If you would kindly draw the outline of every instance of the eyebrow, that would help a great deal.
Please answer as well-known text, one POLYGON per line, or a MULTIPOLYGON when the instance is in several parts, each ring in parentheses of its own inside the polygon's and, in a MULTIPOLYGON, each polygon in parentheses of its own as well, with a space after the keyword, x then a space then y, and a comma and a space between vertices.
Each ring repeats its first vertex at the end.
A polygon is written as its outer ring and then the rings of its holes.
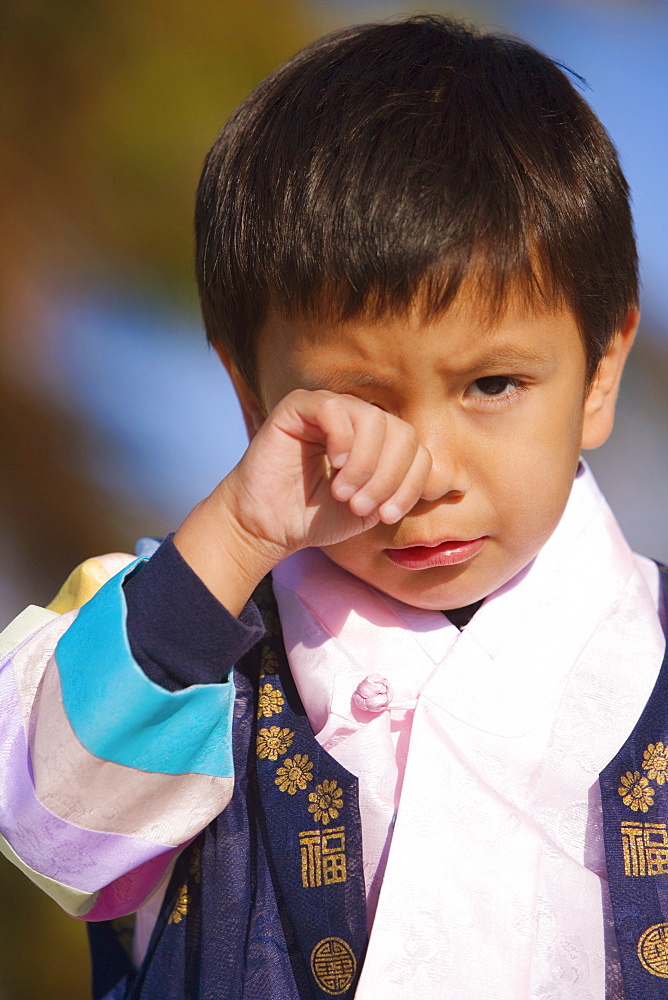
POLYGON ((334 392, 343 392, 352 387, 390 388, 393 384, 393 380, 372 372, 357 370, 347 370, 341 371, 323 372, 319 378, 312 378, 304 377, 302 386, 307 389, 327 389, 334 392))
POLYGON ((453 369, 460 374, 464 374, 488 367, 514 367, 519 364, 544 365, 549 364, 552 359, 550 354, 537 351, 529 351, 523 348, 516 348, 510 345, 506 347, 502 346, 492 349, 488 352, 473 358, 472 363, 461 369, 453 369))
MULTIPOLYGON (((510 345, 506 347, 502 346, 473 358, 471 362, 461 367, 451 367, 446 363, 443 369, 458 377, 465 377, 488 368, 497 370, 507 368, 514 369, 523 364, 545 366, 551 362, 551 357, 547 354, 536 351, 530 351, 510 345)), ((345 392, 352 388, 368 387, 373 388, 392 388, 395 379, 383 377, 380 373, 353 369, 341 371, 325 371, 317 377, 304 377, 302 384, 305 389, 327 389, 334 392, 345 392)))

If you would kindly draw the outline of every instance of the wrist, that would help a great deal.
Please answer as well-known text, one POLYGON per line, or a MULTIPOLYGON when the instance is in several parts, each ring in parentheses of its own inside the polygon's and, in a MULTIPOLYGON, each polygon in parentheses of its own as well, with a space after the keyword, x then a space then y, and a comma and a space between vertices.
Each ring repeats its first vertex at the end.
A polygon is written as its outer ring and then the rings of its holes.
POLYGON ((174 535, 174 543, 180 554, 213 595, 233 616, 238 617, 260 581, 286 554, 274 543, 262 538, 247 528, 237 514, 235 492, 226 478, 213 493, 194 508, 174 535))

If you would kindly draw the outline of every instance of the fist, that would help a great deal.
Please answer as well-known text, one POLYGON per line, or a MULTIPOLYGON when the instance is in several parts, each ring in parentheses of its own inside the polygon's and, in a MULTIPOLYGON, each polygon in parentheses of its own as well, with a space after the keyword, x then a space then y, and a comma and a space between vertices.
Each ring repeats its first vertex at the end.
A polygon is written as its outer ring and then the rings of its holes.
POLYGON ((259 581, 284 557, 304 547, 336 544, 371 528, 381 521, 389 525, 400 520, 422 498, 435 499, 424 492, 431 468, 431 455, 418 440, 415 430, 404 421, 359 398, 323 390, 295 390, 283 398, 258 429, 241 461, 210 495, 189 514, 173 538, 181 554, 214 595, 234 614, 239 614, 259 581))
POLYGON ((334 544, 374 526, 379 520, 391 525, 401 519, 421 499, 431 468, 431 455, 419 441, 414 429, 404 421, 357 397, 320 390, 315 391, 297 390, 287 395, 274 409, 254 437, 244 457, 228 479, 238 501, 234 512, 245 529, 261 538, 270 539, 288 553, 304 547, 334 544))

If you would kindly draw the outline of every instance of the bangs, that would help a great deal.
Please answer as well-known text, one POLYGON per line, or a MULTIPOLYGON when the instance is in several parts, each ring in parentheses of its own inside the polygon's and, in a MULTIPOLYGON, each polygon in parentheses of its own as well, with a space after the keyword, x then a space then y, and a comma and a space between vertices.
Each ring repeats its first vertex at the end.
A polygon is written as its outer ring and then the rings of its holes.
POLYGON ((390 315, 406 316, 415 313, 424 325, 444 315, 455 303, 460 293, 474 303, 483 329, 491 328, 502 319, 511 303, 530 316, 555 311, 565 305, 564 293, 558 277, 536 262, 535 256, 525 251, 499 254, 475 248, 458 259, 453 254, 426 269, 411 269, 409 261, 399 268, 399 277, 370 283, 365 276, 351 276, 348 258, 345 273, 334 276, 334 268, 324 278, 310 285, 287 281, 270 293, 270 307, 288 320, 304 317, 316 324, 324 322, 335 324, 358 320, 376 322, 390 315))

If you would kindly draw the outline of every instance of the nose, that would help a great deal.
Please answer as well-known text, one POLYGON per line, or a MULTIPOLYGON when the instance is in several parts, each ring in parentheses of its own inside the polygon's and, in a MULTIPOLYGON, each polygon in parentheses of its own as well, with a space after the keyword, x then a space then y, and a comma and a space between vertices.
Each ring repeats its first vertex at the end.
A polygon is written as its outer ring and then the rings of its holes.
POLYGON ((459 501, 471 488, 470 472, 465 456, 465 450, 461 447, 453 428, 447 428, 442 424, 435 426, 416 428, 421 441, 431 454, 432 460, 432 467, 423 488, 422 499, 431 502, 443 499, 454 502, 459 501))

